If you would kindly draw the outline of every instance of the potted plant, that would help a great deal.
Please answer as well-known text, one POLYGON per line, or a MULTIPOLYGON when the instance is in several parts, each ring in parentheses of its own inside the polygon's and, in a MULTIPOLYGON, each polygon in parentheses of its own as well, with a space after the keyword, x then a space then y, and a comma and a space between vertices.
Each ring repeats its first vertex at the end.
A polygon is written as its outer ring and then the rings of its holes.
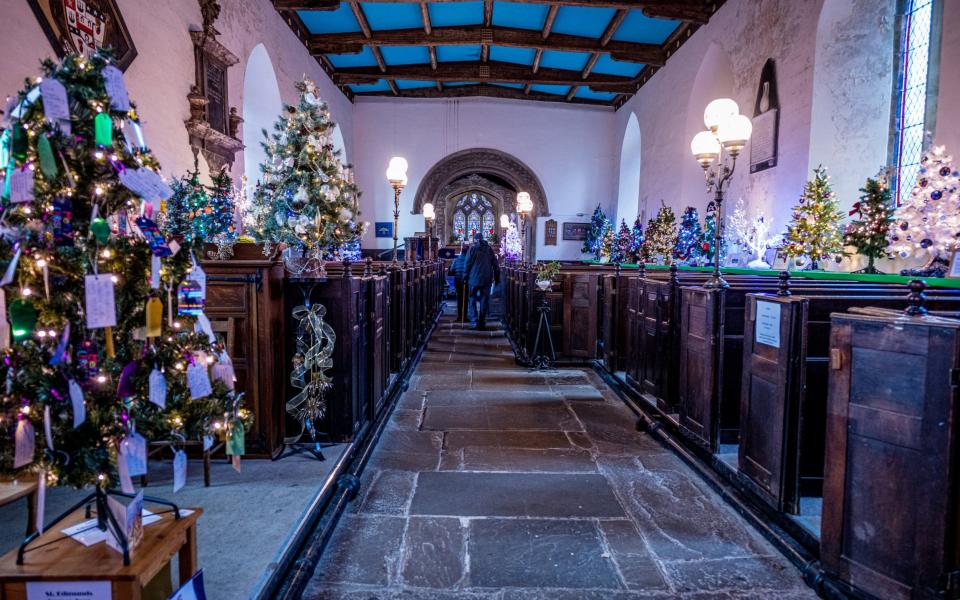
POLYGON ((536 281, 537 287, 542 291, 549 289, 553 282, 553 279, 560 273, 560 263, 556 261, 554 261, 547 263, 540 263, 538 266, 536 281))

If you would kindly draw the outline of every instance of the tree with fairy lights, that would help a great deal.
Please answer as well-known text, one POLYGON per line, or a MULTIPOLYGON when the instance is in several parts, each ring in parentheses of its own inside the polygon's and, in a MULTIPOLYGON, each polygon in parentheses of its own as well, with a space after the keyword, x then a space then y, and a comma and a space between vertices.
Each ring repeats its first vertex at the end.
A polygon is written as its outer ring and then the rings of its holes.
MULTIPOLYGON (((713 266, 716 252, 716 230, 717 224, 715 211, 707 214, 705 218, 705 224, 700 243, 700 253, 708 266, 713 266)), ((720 257, 721 265, 726 256, 727 250, 727 243, 725 238, 721 238, 720 257)))
POLYGON ((604 238, 612 225, 598 204, 591 218, 591 225, 581 250, 581 253, 590 254, 594 260, 600 260, 603 243, 604 238))
POLYGON ((516 224, 511 221, 507 227, 504 237, 504 241, 500 248, 500 253, 503 258, 508 261, 516 261, 521 257, 522 251, 522 242, 516 224))
POLYGON ((861 192, 860 200, 853 205, 850 216, 857 215, 858 219, 847 225, 845 236, 845 244, 854 247, 861 254, 868 258, 868 265, 860 272, 876 274, 881 272, 874 266, 875 259, 888 255, 886 249, 888 244, 887 235, 894 220, 894 209, 891 202, 891 195, 885 172, 881 171, 876 178, 868 178, 861 192))
POLYGON ((700 259, 702 255, 700 244, 703 233, 699 220, 698 210, 694 207, 687 207, 682 215, 673 254, 678 263, 689 265, 696 264, 700 259))
POLYGON ((769 248, 774 248, 779 244, 780 236, 775 234, 771 235, 771 223, 765 216, 761 210, 757 210, 752 217, 748 218, 743 199, 740 197, 733 213, 729 219, 729 230, 733 235, 734 242, 745 250, 751 258, 747 265, 750 269, 769 269, 770 265, 764 260, 764 255, 769 248))
POLYGON ((895 221, 889 230, 890 250, 901 258, 917 257, 926 259, 927 263, 923 268, 902 271, 902 275, 929 276, 942 277, 946 274, 952 254, 960 248, 958 241, 960 233, 960 176, 952 158, 943 146, 936 146, 922 156, 916 182, 909 195, 895 212, 895 221))
POLYGON ((810 267, 815 270, 819 268, 819 262, 833 256, 840 256, 843 252, 843 237, 840 223, 843 217, 838 201, 832 191, 825 168, 820 166, 814 170, 814 179, 806 183, 804 192, 792 214, 792 220, 789 225, 781 248, 788 258, 795 260, 804 256, 810 259, 810 267))
POLYGON ((237 239, 236 206, 237 191, 234 187, 233 182, 225 167, 218 173, 212 176, 209 191, 209 207, 204 211, 202 219, 206 221, 204 228, 206 232, 201 238, 208 243, 216 244, 218 250, 214 253, 209 253, 211 258, 225 259, 233 255, 233 247, 237 239))
POLYGON ((605 232, 601 244, 599 261, 603 262, 614 262, 615 246, 615 234, 612 222, 607 219, 605 225, 605 232))
POLYGON ((630 255, 630 248, 632 236, 631 231, 623 218, 621 224, 616 236, 614 247, 614 254, 612 258, 612 262, 619 263, 625 263, 632 262, 630 255))
POLYGON ((675 216, 671 208, 662 203, 662 205, 655 218, 648 221, 643 248, 643 255, 644 261, 660 264, 672 264, 673 250, 676 244, 677 236, 677 228, 675 216))
POLYGON ((300 98, 297 105, 285 105, 271 135, 264 131, 266 160, 261 166, 262 179, 254 194, 254 235, 264 243, 264 254, 271 255, 277 245, 283 244, 308 264, 323 263, 325 255, 336 259, 362 235, 364 225, 358 221, 359 190, 353 181, 351 169, 341 162, 339 150, 334 149, 332 136, 336 126, 325 103, 319 100, 317 87, 309 79, 295 83, 300 98))
POLYGON ((146 442, 226 436, 229 450, 241 455, 249 413, 242 408, 242 395, 234 394, 232 370, 224 350, 213 342, 196 293, 191 295, 193 314, 177 314, 177 289, 196 289, 191 245, 180 247, 165 239, 154 221, 161 201, 171 195, 152 153, 130 131, 139 129, 139 115, 127 96, 121 73, 107 52, 84 56, 68 55, 59 63, 43 61, 42 76, 28 81, 5 118, 0 140, 0 162, 5 165, 0 251, 6 274, 0 282, 0 302, 7 314, 0 324, 0 380, 0 473, 21 477, 35 471, 44 485, 95 486, 99 513, 105 506, 105 492, 119 483, 126 492, 133 492, 132 479, 146 467, 146 442))
POLYGON ((628 262, 638 264, 643 261, 644 231, 639 214, 635 219, 631 232, 628 257, 628 262))

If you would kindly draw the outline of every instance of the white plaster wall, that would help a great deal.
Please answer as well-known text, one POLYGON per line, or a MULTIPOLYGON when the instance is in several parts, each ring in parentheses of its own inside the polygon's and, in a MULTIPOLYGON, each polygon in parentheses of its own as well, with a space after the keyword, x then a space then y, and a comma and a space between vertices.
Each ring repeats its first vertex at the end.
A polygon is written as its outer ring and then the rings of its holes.
MULTIPOLYGON (((203 24, 197 0, 118 0, 118 4, 138 51, 138 55, 126 72, 125 78, 131 98, 136 102, 143 121, 147 142, 160 161, 165 176, 180 175, 193 166, 193 157, 183 123, 189 116, 187 94, 194 79, 193 47, 189 34, 189 28, 203 24)), ((335 119, 342 127, 347 150, 352 146, 352 104, 334 85, 267 0, 226 1, 216 26, 221 33, 219 40, 241 60, 229 72, 229 103, 242 111, 245 63, 254 47, 263 42, 273 62, 284 102, 296 102, 293 82, 307 74, 316 82, 335 119)), ((4 0, 0 30, 0 97, 15 93, 22 85, 24 77, 36 75, 41 58, 56 56, 25 0, 4 0)), ((260 143, 260 131, 246 131, 241 124, 241 138, 247 145, 260 143)), ((244 156, 238 154, 231 174, 238 179, 243 174, 244 156)), ((208 170, 201 157, 201 171, 208 170)))
MULTIPOLYGON (((390 156, 399 155, 409 160, 408 185, 401 197, 399 237, 409 236, 424 229, 422 216, 410 214, 420 180, 434 164, 453 152, 474 147, 494 148, 511 154, 531 168, 539 178, 545 190, 551 213, 561 229, 564 221, 586 221, 599 201, 608 212, 615 208, 616 193, 614 169, 620 154, 612 149, 614 114, 610 109, 500 99, 472 98, 452 100, 357 99, 354 110, 354 159, 358 184, 363 192, 361 203, 362 219, 372 222, 393 220, 393 192, 384 175, 390 156)), ((537 259, 580 258, 580 243, 558 241, 558 246, 543 247, 544 218, 538 221, 537 259)), ((365 248, 391 248, 393 239, 375 238, 370 230, 362 243, 365 248)))

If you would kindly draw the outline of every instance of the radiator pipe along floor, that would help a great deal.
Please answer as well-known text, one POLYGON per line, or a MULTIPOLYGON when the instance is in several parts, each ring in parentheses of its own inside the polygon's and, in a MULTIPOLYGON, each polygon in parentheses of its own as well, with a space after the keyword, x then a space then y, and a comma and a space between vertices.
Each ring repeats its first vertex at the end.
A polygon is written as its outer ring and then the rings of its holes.
POLYGON ((360 487, 360 477, 399 399, 408 388, 409 380, 421 358, 426 345, 443 311, 442 304, 424 336, 416 353, 392 384, 383 411, 373 424, 367 423, 347 446, 298 526, 289 537, 275 569, 249 597, 258 600, 299 599, 313 574, 340 517, 350 502, 357 497, 360 487))
POLYGON ((869 599, 846 584, 830 578, 824 571, 818 557, 809 551, 784 529, 765 514, 762 506, 714 470, 705 459, 691 449, 677 432, 665 413, 637 398, 632 390, 614 376, 598 361, 593 361, 593 369, 617 394, 620 399, 638 416, 637 429, 648 433, 672 451, 697 473, 705 482, 799 569, 804 580, 819 596, 830 600, 869 599))

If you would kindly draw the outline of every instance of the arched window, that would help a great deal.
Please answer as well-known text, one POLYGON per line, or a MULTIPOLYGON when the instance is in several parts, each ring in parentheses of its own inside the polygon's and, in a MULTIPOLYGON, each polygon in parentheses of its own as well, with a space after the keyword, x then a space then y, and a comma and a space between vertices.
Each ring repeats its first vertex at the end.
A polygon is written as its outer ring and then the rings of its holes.
POLYGON ((465 238, 466 232, 466 221, 465 216, 462 210, 458 210, 454 213, 453 222, 454 234, 458 240, 465 238))
POLYGON ((474 211, 469 214, 468 220, 468 233, 474 234, 480 230, 481 221, 479 212, 474 211))
POLYGON ((496 232, 496 226, 499 216, 493 202, 480 191, 471 191, 460 196, 455 205, 452 219, 453 234, 457 240, 467 239, 476 232, 483 232, 484 236, 488 237, 496 232))
POLYGON ((494 220, 493 213, 488 211, 484 213, 482 218, 483 224, 483 232, 486 238, 494 233, 494 220))
POLYGON ((925 132, 932 128, 928 116, 935 111, 935 96, 929 93, 928 89, 935 89, 937 74, 935 66, 931 64, 931 40, 940 20, 933 17, 939 0, 906 0, 898 44, 897 103, 894 127, 895 141, 892 152, 892 163, 896 170, 895 199, 899 206, 902 197, 908 196, 916 180, 921 156, 925 148, 925 132))

